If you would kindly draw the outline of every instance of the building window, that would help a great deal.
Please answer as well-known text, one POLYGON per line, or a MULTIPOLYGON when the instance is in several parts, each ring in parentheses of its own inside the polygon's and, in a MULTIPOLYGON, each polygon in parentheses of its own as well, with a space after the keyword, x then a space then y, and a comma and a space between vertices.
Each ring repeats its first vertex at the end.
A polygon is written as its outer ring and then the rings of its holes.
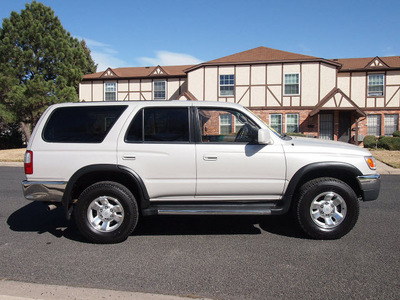
POLYGON ((116 98, 117 91, 116 82, 106 82, 105 85, 105 101, 116 101, 117 97, 116 98))
POLYGON ((166 100, 166 81, 154 81, 153 86, 154 84, 154 92, 153 99, 156 100, 166 100))
POLYGON ((381 134, 381 115, 368 115, 367 118, 367 134, 369 135, 380 136, 381 134))
POLYGON ((234 90, 235 80, 234 75, 220 75, 220 96, 227 96, 229 97, 234 96, 234 90))
POLYGON ((384 94, 384 74, 370 74, 372 75, 368 75, 368 96, 383 96, 384 94))
POLYGON ((234 117, 235 133, 238 133, 239 131, 245 123, 244 123, 235 116, 234 117))
POLYGON ((296 73, 297 74, 285 74, 284 91, 284 95, 299 95, 300 93, 300 74, 296 73))
POLYGON ((232 115, 230 114, 222 114, 218 117, 220 117, 220 134, 222 134, 224 135, 232 133, 232 115))
POLYGON ((397 114, 391 114, 389 115, 385 115, 384 118, 384 134, 387 135, 393 135, 393 132, 398 130, 399 120, 399 115, 397 114))
POLYGON ((299 115, 297 114, 287 114, 286 117, 286 132, 296 133, 299 132, 299 115))
POLYGON ((282 114, 271 114, 270 117, 270 127, 274 129, 274 130, 280 134, 282 134, 282 114))

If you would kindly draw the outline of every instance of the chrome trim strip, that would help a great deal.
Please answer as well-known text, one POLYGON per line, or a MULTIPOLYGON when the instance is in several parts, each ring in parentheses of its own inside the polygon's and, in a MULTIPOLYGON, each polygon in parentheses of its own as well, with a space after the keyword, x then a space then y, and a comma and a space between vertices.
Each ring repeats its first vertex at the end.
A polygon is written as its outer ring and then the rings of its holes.
POLYGON ((43 181, 26 181, 26 180, 22 182, 22 187, 25 198, 32 201, 55 202, 61 202, 66 188, 67 182, 51 181, 53 182, 43 181))
POLYGON ((372 175, 364 175, 356 177, 358 178, 358 179, 361 184, 365 184, 375 182, 375 181, 380 179, 380 174, 374 174, 372 175))
POLYGON ((245 210, 234 210, 214 209, 216 210, 208 209, 181 209, 183 210, 177 209, 159 209, 157 210, 159 215, 271 215, 271 210, 256 210, 258 209, 251 210, 253 209, 245 210))

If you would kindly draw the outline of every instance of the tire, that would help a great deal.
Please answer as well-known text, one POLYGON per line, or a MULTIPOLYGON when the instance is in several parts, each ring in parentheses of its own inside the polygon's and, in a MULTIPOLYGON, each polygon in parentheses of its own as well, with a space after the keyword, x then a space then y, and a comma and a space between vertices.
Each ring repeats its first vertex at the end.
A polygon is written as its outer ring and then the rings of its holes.
POLYGON ((325 177, 312 180, 306 183, 301 187, 298 200, 294 207, 297 221, 305 233, 311 237, 317 239, 331 240, 340 238, 347 234, 355 225, 358 219, 359 213, 359 205, 357 197, 352 188, 342 181, 334 178, 325 177))
POLYGON ((82 192, 74 209, 74 218, 77 226, 82 235, 91 242, 103 244, 112 243, 118 243, 124 241, 133 231, 137 224, 139 215, 137 203, 131 192, 124 186, 118 183, 105 181, 93 184, 87 188, 82 192))

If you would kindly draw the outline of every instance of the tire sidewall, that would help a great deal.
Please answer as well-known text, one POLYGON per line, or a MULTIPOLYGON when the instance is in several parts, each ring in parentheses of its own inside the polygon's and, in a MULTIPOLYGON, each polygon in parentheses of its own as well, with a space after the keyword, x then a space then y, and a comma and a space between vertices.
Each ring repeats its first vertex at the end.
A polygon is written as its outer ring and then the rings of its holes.
POLYGON ((135 198, 129 190, 122 185, 112 182, 100 182, 90 186, 82 192, 74 209, 75 219, 77 226, 80 231, 89 241, 97 243, 117 243, 126 239, 133 230, 137 223, 138 219, 138 210, 135 198), (90 223, 87 216, 88 209, 93 200, 102 196, 109 196, 118 199, 124 210, 124 218, 121 225, 113 231, 107 232, 103 232, 95 229, 90 223))
POLYGON ((354 226, 358 219, 359 207, 358 200, 353 190, 345 183, 336 179, 324 178, 325 179, 315 180, 304 186, 301 193, 297 208, 297 218, 303 230, 313 238, 322 239, 336 239, 341 237, 348 233, 354 226), (336 193, 342 197, 346 204, 347 210, 343 221, 338 225, 332 228, 323 228, 317 225, 313 220, 310 213, 310 207, 316 196, 329 191, 336 193))

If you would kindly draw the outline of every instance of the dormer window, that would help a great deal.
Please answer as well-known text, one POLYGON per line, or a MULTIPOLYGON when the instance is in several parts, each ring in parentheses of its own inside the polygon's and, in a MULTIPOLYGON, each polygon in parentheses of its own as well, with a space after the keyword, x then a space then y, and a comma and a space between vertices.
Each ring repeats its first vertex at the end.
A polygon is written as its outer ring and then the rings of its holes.
POLYGON ((116 98, 117 89, 116 82, 106 82, 105 85, 105 101, 116 101, 117 97, 116 98))
POLYGON ((383 96, 384 94, 384 74, 372 74, 368 75, 368 96, 383 96))
POLYGON ((153 82, 154 86, 153 84, 154 90, 154 94, 153 96, 154 100, 166 100, 166 81, 164 80, 158 80, 153 82))

